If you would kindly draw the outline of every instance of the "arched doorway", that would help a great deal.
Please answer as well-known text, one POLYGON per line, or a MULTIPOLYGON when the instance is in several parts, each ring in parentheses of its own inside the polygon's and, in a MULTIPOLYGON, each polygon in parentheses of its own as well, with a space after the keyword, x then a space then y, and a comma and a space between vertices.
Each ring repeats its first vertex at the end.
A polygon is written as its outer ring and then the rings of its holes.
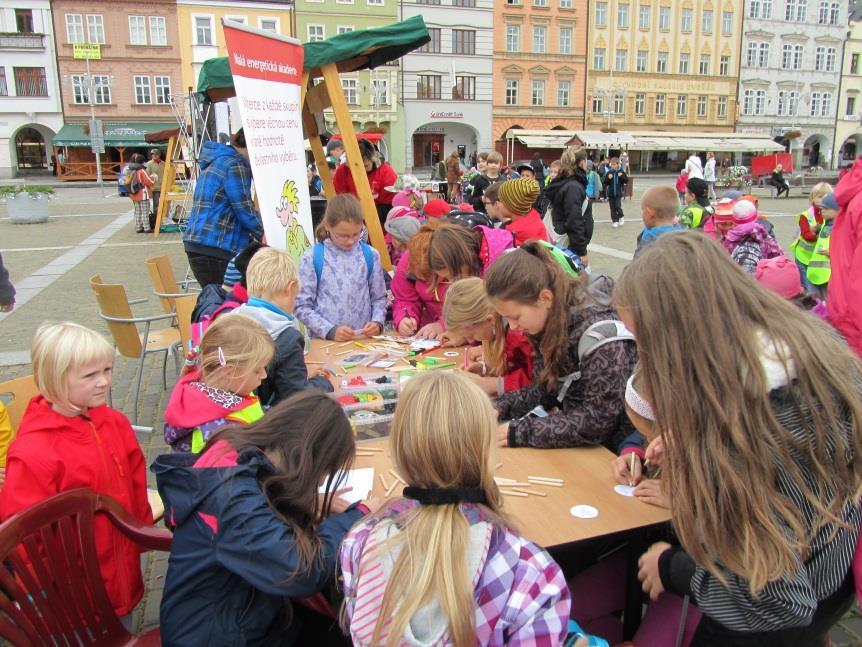
POLYGON ((827 166, 829 162, 827 153, 828 149, 828 142, 825 136, 821 134, 814 134, 807 138, 804 144, 802 158, 802 166, 808 167, 827 166))
POLYGON ((16 155, 19 170, 30 169, 48 169, 48 156, 44 137, 36 128, 24 127, 16 134, 15 139, 16 155))
POLYGON ((411 135, 411 142, 413 157, 413 168, 425 168, 432 167, 444 159, 454 149, 463 160, 471 153, 477 150, 479 135, 477 130, 470 123, 448 122, 435 121, 422 124, 415 129, 411 135))
POLYGON ((840 165, 844 165, 855 160, 857 156, 862 155, 862 135, 854 134, 847 138, 842 144, 838 154, 838 161, 840 165))

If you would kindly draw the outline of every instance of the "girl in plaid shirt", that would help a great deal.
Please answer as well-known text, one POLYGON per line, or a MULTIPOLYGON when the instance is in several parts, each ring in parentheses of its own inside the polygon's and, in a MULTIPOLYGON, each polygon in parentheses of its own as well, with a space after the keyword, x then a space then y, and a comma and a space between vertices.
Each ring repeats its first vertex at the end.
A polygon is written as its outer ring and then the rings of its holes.
POLYGON ((561 645, 566 636, 571 599, 561 569, 544 550, 515 533, 502 508, 502 497, 494 481, 495 462, 496 416, 483 390, 461 374, 429 373, 413 378, 401 395, 391 431, 392 452, 398 471, 408 484, 402 497, 391 502, 377 514, 358 523, 345 537, 340 556, 344 585, 346 622, 354 645, 454 645, 460 647, 477 645, 561 645))

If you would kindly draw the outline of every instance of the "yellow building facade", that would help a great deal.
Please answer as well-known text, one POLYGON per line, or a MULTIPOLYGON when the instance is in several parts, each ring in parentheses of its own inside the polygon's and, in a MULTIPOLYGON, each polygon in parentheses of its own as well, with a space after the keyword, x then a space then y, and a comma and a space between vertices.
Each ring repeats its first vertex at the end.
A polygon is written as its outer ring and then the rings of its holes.
POLYGON ((623 131, 689 131, 732 132, 735 125, 744 0, 591 0, 585 117, 585 129, 590 130, 609 129, 623 131))
POLYGON ((292 4, 284 0, 263 1, 219 0, 204 1, 196 0, 177 0, 178 37, 181 57, 183 92, 187 92, 190 87, 196 89, 199 71, 204 61, 215 57, 226 56, 222 19, 226 18, 254 27, 275 32, 288 36, 292 35, 294 20, 291 8, 292 4))

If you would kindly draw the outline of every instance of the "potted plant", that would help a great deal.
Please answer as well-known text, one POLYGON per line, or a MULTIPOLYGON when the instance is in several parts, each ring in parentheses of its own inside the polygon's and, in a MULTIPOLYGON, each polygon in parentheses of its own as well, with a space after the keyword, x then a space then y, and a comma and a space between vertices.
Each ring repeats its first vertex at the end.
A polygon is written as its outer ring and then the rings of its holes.
POLYGON ((48 208, 48 202, 52 199, 54 190, 50 186, 40 185, 20 185, 0 186, 0 201, 6 204, 9 217, 14 224, 33 224, 47 222, 49 217, 48 208))
POLYGON ((730 166, 726 171, 716 182, 716 187, 723 188, 748 189, 752 182, 747 166, 730 166))

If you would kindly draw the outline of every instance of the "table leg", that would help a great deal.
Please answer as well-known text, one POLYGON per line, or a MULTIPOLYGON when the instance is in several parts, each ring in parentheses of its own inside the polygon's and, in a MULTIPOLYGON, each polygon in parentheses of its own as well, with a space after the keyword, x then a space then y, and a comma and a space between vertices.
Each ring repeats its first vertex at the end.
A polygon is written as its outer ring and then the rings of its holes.
POLYGON ((623 636, 625 640, 631 640, 639 627, 642 617, 643 593, 637 576, 638 572, 638 560, 646 549, 648 543, 643 537, 632 536, 627 548, 626 588, 625 595, 625 603, 623 611, 623 636))

